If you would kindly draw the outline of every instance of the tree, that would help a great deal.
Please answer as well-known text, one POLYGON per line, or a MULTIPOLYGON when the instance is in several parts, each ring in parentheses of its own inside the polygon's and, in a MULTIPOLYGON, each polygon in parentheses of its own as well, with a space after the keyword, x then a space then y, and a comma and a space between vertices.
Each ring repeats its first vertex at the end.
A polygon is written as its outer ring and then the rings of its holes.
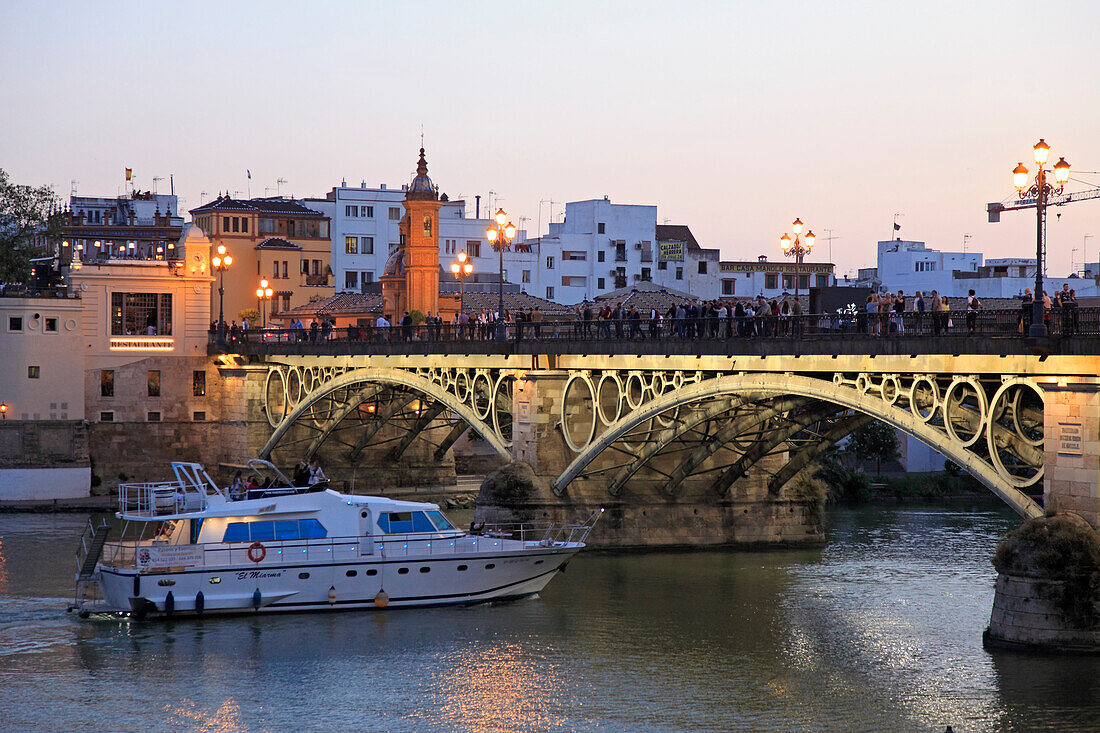
POLYGON ((6 171, 0 168, 0 282, 11 283, 27 283, 30 278, 30 260, 34 257, 43 255, 45 251, 42 242, 57 238, 60 232, 61 218, 60 213, 50 214, 59 204, 58 198, 50 186, 35 187, 12 183, 6 171))
POLYGON ((851 433, 846 450, 859 461, 876 460, 876 474, 881 476, 881 464, 883 460, 890 461, 899 457, 899 443, 895 429, 886 423, 876 420, 866 424, 851 433))

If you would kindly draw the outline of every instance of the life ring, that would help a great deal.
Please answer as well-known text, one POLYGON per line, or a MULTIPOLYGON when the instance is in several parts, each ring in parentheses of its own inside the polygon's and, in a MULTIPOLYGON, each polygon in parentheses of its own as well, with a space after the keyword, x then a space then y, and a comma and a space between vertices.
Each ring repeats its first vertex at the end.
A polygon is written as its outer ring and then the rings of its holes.
POLYGON ((248 557, 252 562, 257 563, 261 562, 266 556, 266 549, 262 543, 258 541, 254 541, 249 547, 247 553, 248 557))

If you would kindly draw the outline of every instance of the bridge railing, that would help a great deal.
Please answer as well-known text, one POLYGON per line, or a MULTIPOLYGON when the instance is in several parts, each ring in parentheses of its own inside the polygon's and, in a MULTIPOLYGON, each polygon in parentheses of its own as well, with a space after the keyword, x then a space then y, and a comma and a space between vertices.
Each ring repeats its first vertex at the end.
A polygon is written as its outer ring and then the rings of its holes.
MULTIPOLYGON (((943 337, 973 337, 1022 338, 1028 335, 1032 319, 1030 304, 1025 308, 999 310, 834 314, 793 316, 753 315, 727 317, 703 316, 692 318, 645 318, 508 321, 504 330, 504 342, 546 341, 707 340, 831 339, 846 336, 878 337, 892 339, 943 337)), ((438 343, 491 342, 501 340, 493 322, 462 324, 426 324, 403 326, 351 326, 335 328, 274 328, 229 331, 222 345, 215 330, 210 332, 210 345, 228 348, 243 344, 286 346, 337 343, 382 345, 404 342, 438 343)), ((1045 319, 1050 336, 1100 335, 1100 308, 1073 307, 1048 309, 1045 319)))

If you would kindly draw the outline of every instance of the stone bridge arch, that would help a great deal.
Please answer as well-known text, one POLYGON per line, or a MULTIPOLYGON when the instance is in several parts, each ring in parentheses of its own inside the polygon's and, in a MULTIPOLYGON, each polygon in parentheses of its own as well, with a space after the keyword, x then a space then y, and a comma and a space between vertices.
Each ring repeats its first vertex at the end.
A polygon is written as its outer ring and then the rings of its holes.
MULTIPOLYGON (((306 452, 310 456, 330 437, 335 429, 363 403, 387 388, 400 388, 412 396, 430 400, 432 404, 417 421, 419 431, 445 411, 455 416, 463 431, 473 429, 503 460, 511 460, 510 444, 500 427, 499 406, 494 403, 505 392, 503 382, 513 377, 503 374, 493 375, 485 370, 447 374, 429 371, 382 368, 329 369, 309 378, 309 390, 292 396, 287 387, 288 373, 292 384, 296 368, 273 364, 269 369, 264 391, 265 411, 274 430, 258 456, 267 459, 295 424, 312 421, 315 433, 306 452), (274 402, 270 396, 270 384, 274 375, 281 380, 283 400, 274 402), (342 395, 337 404, 321 409, 335 395, 342 395)), ((443 443, 448 446, 462 433, 453 429, 443 443)), ((299 372, 298 384, 304 384, 299 372)))
MULTIPOLYGON (((629 464, 617 468, 608 485, 612 492, 652 457, 697 422, 717 417, 735 407, 756 401, 778 401, 780 408, 794 399, 816 404, 825 403, 886 423, 914 437, 956 462, 1023 517, 1041 517, 1044 509, 1021 489, 1042 480, 1042 439, 1030 437, 1021 426, 1020 387, 1035 391, 1041 401, 1044 393, 1037 383, 1024 377, 1004 377, 991 395, 976 376, 953 376, 942 390, 943 379, 933 375, 845 374, 810 376, 790 373, 745 372, 679 382, 676 387, 624 412, 617 408, 614 419, 598 434, 594 427, 601 412, 599 387, 589 386, 593 402, 593 428, 580 431, 591 436, 583 446, 570 439, 567 410, 568 387, 562 400, 561 429, 566 443, 576 448, 574 458, 550 486, 560 497, 572 481, 585 474, 590 465, 608 449, 648 422, 660 428, 649 433, 650 438, 629 464), (1032 457, 1037 469, 1027 476, 1014 475, 999 454, 1010 440, 1018 450, 1032 457), (663 417, 694 406, 692 414, 671 421, 663 417), (1015 425, 1015 436, 1004 426, 1005 422, 1015 425)), ((793 458, 783 480, 788 480, 816 457, 812 447, 793 458)), ((856 427, 856 420, 835 427, 820 443, 837 441, 856 427)), ((728 485, 736 478, 733 466, 718 482, 728 485)), ((687 463, 701 458, 689 455, 687 463)), ((706 445, 695 450, 705 453, 706 445)))

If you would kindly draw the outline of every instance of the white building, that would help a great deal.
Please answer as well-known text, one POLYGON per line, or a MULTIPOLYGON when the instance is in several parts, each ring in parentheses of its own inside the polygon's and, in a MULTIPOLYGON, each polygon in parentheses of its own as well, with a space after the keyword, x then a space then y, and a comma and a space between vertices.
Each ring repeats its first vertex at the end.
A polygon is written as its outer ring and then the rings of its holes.
MULTIPOLYGON (((405 185, 395 188, 382 184, 377 188, 368 188, 365 182, 359 187, 350 187, 343 183, 320 199, 307 199, 305 203, 331 219, 332 261, 336 292, 361 292, 381 276, 387 259, 400 243, 399 223, 404 214, 405 185)), ((500 266, 499 255, 488 243, 485 234, 492 221, 488 219, 467 218, 466 203, 461 200, 449 201, 444 193, 439 215, 440 263, 445 273, 459 252, 465 251, 474 263, 473 280, 479 282, 497 281, 500 266)), ((530 278, 534 260, 530 255, 512 257, 515 253, 505 253, 506 281, 517 281, 525 271, 530 278)), ((517 242, 521 242, 525 234, 521 231, 517 236, 517 242)))
MULTIPOLYGON (((1036 263, 1034 258, 1007 258, 991 259, 983 264, 983 255, 979 253, 943 252, 927 248, 924 242, 893 240, 878 242, 878 260, 872 283, 882 289, 893 292, 900 289, 909 294, 921 291, 927 293, 934 289, 941 294, 957 298, 965 297, 972 288, 979 298, 1009 298, 1022 295, 1025 289, 1034 287, 1036 263)), ((1052 295, 1068 283, 1078 297, 1090 297, 1098 294, 1096 279, 1090 278, 1044 276, 1044 288, 1052 295)))
POLYGON ((797 262, 778 260, 773 262, 765 255, 760 255, 756 261, 723 261, 719 263, 719 274, 722 297, 755 297, 762 294, 766 299, 778 298, 796 292, 796 284, 799 295, 808 295, 811 287, 830 287, 835 285, 834 265, 830 263, 797 262))

